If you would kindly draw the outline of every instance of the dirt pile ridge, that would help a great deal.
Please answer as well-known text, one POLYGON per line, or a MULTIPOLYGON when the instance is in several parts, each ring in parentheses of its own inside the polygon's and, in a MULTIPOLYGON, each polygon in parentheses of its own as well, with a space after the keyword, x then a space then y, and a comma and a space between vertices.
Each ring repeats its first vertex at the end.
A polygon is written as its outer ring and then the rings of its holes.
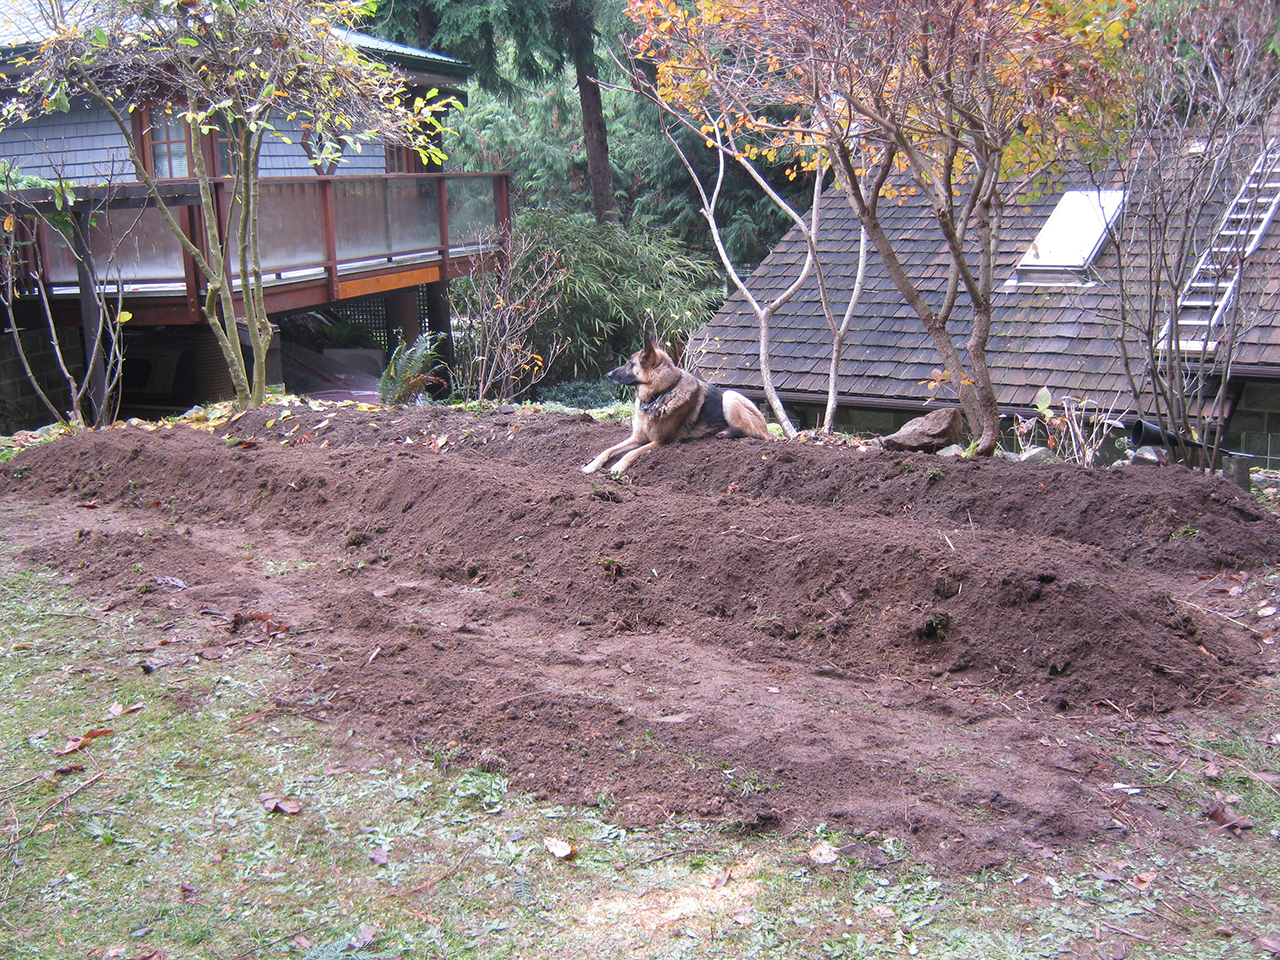
POLYGON ((375 411, 299 406, 254 410, 212 434, 183 427, 89 433, 28 450, 4 469, 6 537, 27 542, 23 559, 62 569, 100 605, 135 607, 158 623, 191 614, 164 656, 235 656, 239 638, 269 617, 273 642, 297 662, 296 685, 281 700, 358 731, 370 750, 409 745, 504 771, 514 787, 560 801, 602 805, 626 823, 686 814, 759 824, 808 819, 914 838, 926 855, 958 867, 992 864, 1029 845, 1062 844, 1134 825, 1152 811, 1120 812, 1089 728, 1177 710, 1231 707, 1244 680, 1275 668, 1274 651, 1249 624, 1280 548, 1280 524, 1232 485, 1175 467, 1098 471, 870 452, 847 446, 711 440, 663 449, 638 461, 627 482, 580 474, 580 466, 627 428, 578 416, 519 411, 489 418, 446 408, 375 411))

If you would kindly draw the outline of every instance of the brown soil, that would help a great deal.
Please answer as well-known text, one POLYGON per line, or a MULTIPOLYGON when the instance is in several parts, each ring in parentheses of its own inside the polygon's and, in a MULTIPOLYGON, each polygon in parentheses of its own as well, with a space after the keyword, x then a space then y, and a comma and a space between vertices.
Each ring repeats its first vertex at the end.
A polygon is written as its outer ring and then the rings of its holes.
POLYGON ((435 751, 506 774, 513 787, 556 802, 597 804, 625 824, 685 815, 756 826, 808 823, 900 836, 942 867, 970 868, 1131 830, 1175 832, 1180 824, 1113 787, 1116 771, 1102 730, 1149 736, 1164 713, 1248 709, 1248 679, 1277 668, 1276 651, 1253 612, 1274 586, 1265 565, 1280 555, 1280 524, 1234 486, 1175 467, 1090 471, 863 451, 853 446, 707 440, 664 449, 640 459, 627 482, 581 474, 579 465, 626 433, 625 425, 523 410, 487 418, 438 408, 378 411, 299 406, 256 410, 217 430, 120 428, 28 449, 2 470, 4 536, 23 545, 23 562, 56 567, 102 608, 137 610, 156 647, 145 666, 161 685, 167 663, 239 657, 252 644, 284 648, 297 666, 293 686, 277 698, 376 749, 435 751))

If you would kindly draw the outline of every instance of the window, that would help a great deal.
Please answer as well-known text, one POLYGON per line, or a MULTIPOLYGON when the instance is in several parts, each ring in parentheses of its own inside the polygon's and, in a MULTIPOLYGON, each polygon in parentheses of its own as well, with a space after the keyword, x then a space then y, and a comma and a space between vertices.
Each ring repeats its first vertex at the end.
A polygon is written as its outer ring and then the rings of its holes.
POLYGON ((416 150, 403 146, 386 146, 386 169, 388 173, 423 173, 427 171, 420 155, 416 150))
MULTIPOLYGON (((192 140, 187 122, 181 114, 162 112, 160 108, 147 107, 135 113, 135 136, 140 144, 144 164, 149 173, 157 179, 184 179, 194 175, 191 165, 192 140)), ((198 139, 211 177, 227 177, 232 175, 238 158, 236 154, 237 143, 216 129, 198 139)))
POLYGON ((206 155, 210 157, 208 169, 213 177, 229 177, 233 175, 239 163, 238 142, 230 138, 220 130, 214 129, 206 136, 209 149, 206 155))
POLYGON ((164 114, 148 108, 144 112, 143 121, 147 146, 143 154, 149 162, 149 171, 156 179, 168 179, 189 177, 189 141, 187 124, 182 116, 174 114, 164 114))
POLYGON ((1124 204, 1125 194, 1123 190, 1096 190, 1072 190, 1064 193, 1048 219, 1016 267, 1013 283, 1047 285, 1080 285, 1089 282, 1088 269, 1104 246, 1124 204))

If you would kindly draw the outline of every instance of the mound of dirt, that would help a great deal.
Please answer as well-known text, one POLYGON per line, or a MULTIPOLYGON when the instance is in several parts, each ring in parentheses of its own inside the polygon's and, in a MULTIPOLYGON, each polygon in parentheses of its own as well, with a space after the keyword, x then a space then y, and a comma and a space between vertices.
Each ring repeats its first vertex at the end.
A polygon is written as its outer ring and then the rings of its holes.
POLYGON ((1276 667, 1247 621, 1268 583, 1264 566, 1280 554, 1280 523, 1234 486, 1175 467, 1099 471, 895 454, 836 445, 707 440, 659 450, 639 460, 626 481, 580 473, 581 464, 626 433, 626 425, 526 411, 483 417, 447 408, 374 411, 302 406, 255 409, 218 430, 116 428, 27 450, 5 468, 7 536, 30 538, 24 559, 67 571, 102 606, 132 605, 177 635, 156 656, 234 657, 246 638, 288 648, 298 666, 296 684, 280 701, 361 732, 368 749, 434 749, 506 773, 513 786, 555 800, 603 806, 625 823, 685 814, 759 824, 812 819, 910 837, 939 863, 988 866, 1026 845, 1063 844, 1128 825, 1108 791, 1110 767, 1086 727, 1236 700, 1242 681, 1276 667))

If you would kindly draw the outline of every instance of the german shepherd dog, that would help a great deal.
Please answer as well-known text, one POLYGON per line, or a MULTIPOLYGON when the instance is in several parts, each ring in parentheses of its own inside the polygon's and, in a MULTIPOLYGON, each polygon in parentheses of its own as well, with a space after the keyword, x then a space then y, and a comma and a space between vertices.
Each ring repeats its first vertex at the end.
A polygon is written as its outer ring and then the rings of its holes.
POLYGON ((643 349, 632 355, 627 363, 612 370, 607 376, 615 383, 637 387, 631 434, 629 438, 607 449, 582 468, 584 473, 596 472, 615 456, 624 454, 610 470, 615 475, 623 474, 644 452, 669 443, 713 435, 735 438, 746 436, 770 439, 764 416, 750 400, 736 391, 721 389, 678 367, 667 353, 658 346, 650 335, 646 334, 643 349))

